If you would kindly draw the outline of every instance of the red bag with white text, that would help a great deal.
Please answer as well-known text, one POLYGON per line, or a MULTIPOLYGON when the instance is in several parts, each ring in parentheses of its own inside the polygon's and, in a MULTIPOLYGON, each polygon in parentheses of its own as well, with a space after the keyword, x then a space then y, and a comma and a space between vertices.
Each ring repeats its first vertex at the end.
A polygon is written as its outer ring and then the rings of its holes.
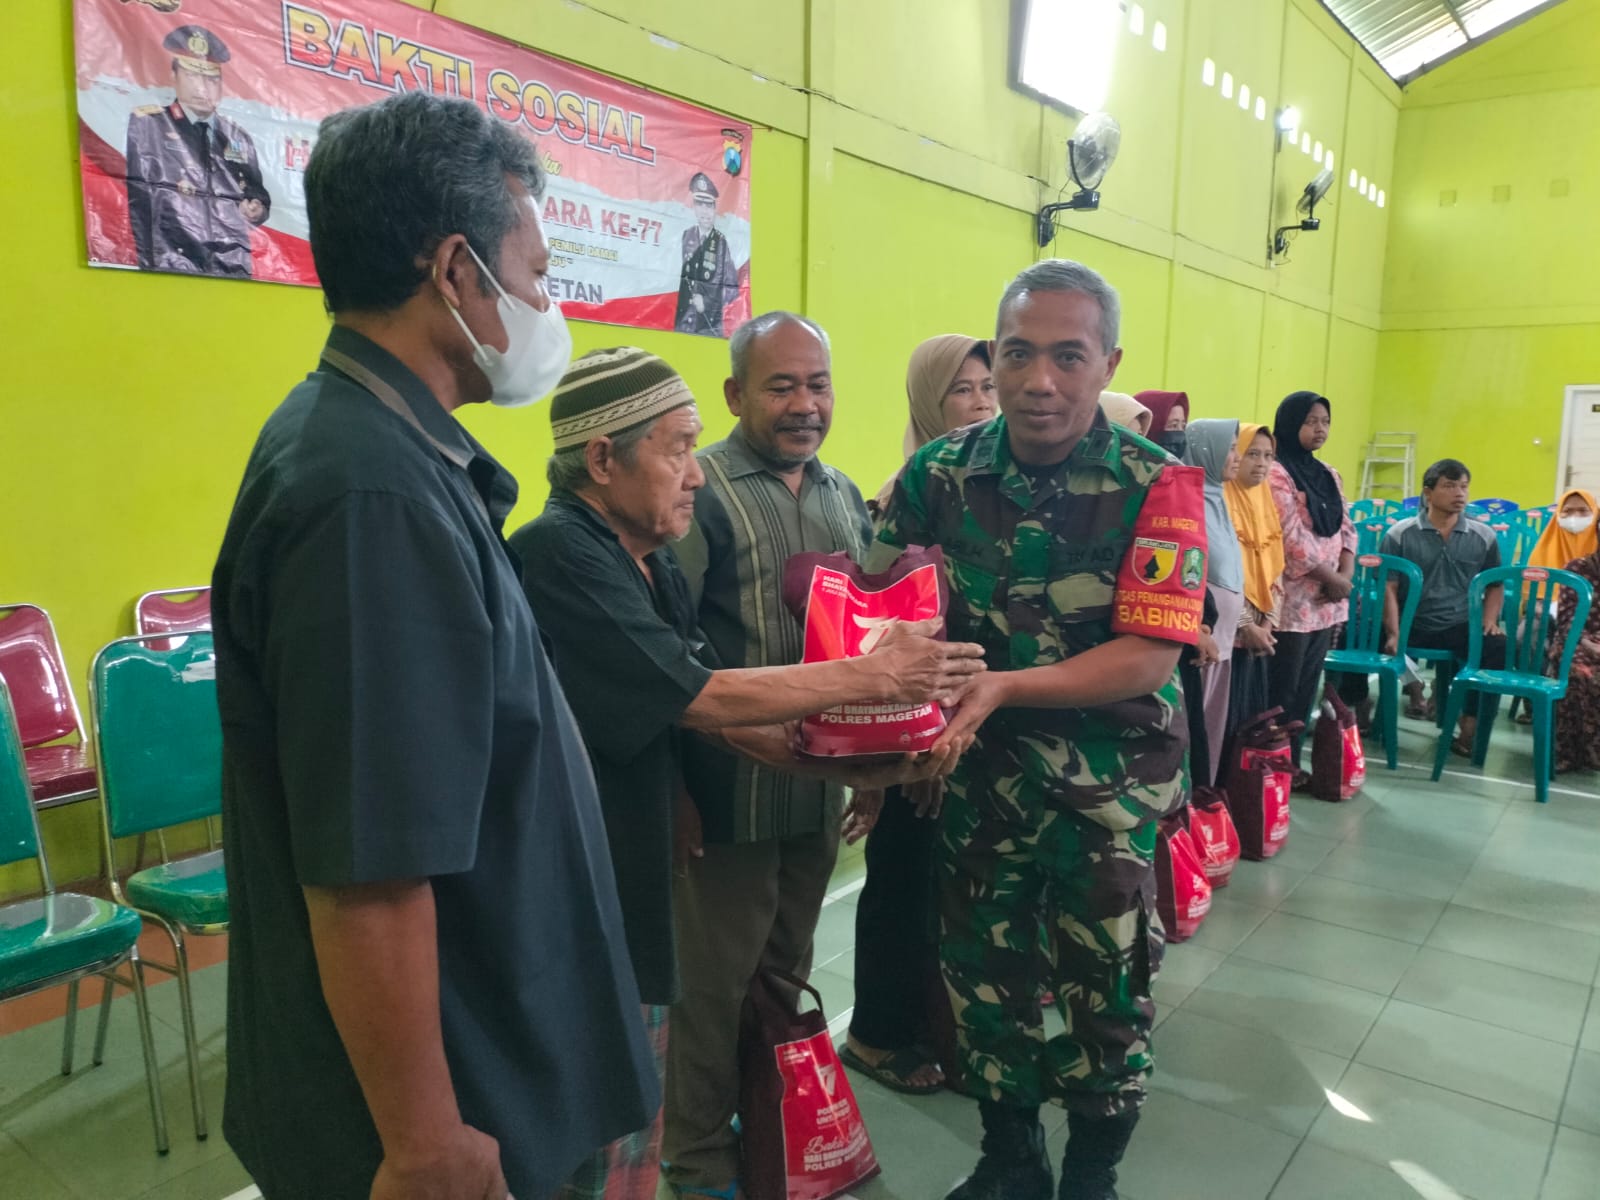
POLYGON ((1203 614, 1207 553, 1204 506, 1204 471, 1197 467, 1167 465, 1149 488, 1134 524, 1132 545, 1124 558, 1117 577, 1111 629, 1114 634, 1135 634, 1191 645, 1197 644, 1203 614))
POLYGON ((740 1073, 741 1185, 748 1200, 830 1200, 878 1174, 880 1170, 852 1089, 829 1034, 819 994, 802 979, 772 968, 763 968, 751 981, 741 1016, 739 1047, 740 1073), (798 1007, 801 994, 810 996, 817 1008, 802 1014, 798 1007))
POLYGON ((1213 891, 1181 813, 1160 819, 1156 851, 1157 907, 1169 943, 1186 941, 1198 930, 1211 905, 1213 891))
POLYGON ((1312 763, 1312 793, 1319 799, 1335 802, 1352 799, 1364 784, 1366 775, 1364 752, 1356 714, 1330 686, 1325 693, 1319 719, 1313 734, 1312 763))
POLYGON ((1227 792, 1229 809, 1239 836, 1242 857, 1254 861, 1262 861, 1275 855, 1287 840, 1290 822, 1289 775, 1262 762, 1230 775, 1227 792))
POLYGON ((1229 812, 1226 793, 1216 788, 1198 789, 1190 805, 1188 825, 1191 839, 1206 875, 1214 889, 1226 886, 1241 855, 1240 837, 1229 812))
MULTIPOLYGON (((936 637, 943 638, 949 590, 940 548, 908 547, 887 572, 867 574, 846 554, 799 553, 791 557, 784 568, 784 602, 804 626, 804 663, 830 661, 867 655, 889 643, 908 623, 938 620, 936 637)), ((946 727, 945 713, 938 705, 850 704, 804 718, 799 731, 802 752, 819 757, 865 756, 919 752, 929 749, 946 727)))

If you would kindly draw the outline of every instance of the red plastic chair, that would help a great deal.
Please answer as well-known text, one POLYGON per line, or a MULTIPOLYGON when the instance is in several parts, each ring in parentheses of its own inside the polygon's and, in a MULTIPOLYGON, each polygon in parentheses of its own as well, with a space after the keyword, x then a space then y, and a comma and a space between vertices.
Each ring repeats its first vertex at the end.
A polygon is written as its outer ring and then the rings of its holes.
MULTIPOLYGON (((211 632, 210 587, 168 589, 149 592, 139 597, 134 606, 136 634, 211 632)), ((151 642, 151 648, 160 651, 172 649, 173 645, 151 642)))
POLYGON ((49 808, 93 797, 98 789, 96 771, 89 753, 81 716, 71 688, 60 644, 47 612, 32 604, 0 605, 0 674, 10 691, 24 753, 27 774, 36 807, 49 808))

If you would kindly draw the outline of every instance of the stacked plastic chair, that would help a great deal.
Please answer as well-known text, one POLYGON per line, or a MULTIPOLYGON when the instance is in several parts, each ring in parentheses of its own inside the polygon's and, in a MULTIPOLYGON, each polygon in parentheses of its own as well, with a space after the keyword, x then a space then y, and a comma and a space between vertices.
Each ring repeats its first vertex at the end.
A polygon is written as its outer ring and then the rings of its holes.
MULTIPOLYGON (((169 1148, 147 999, 139 966, 137 942, 142 927, 139 915, 127 905, 73 892, 55 890, 39 831, 20 736, 7 687, 0 681, 0 867, 33 859, 38 869, 42 896, 0 905, 0 1003, 65 985, 68 993, 60 1073, 70 1075, 73 1070, 80 982, 97 977, 105 982, 92 1061, 97 1067, 103 1061, 114 986, 120 985, 134 992, 157 1152, 165 1154, 169 1148)), ((5 1081, 14 1088, 23 1082, 8 1067, 5 1081)))
POLYGON ((174 975, 177 979, 197 1139, 205 1139, 207 1130, 199 1073, 199 1054, 188 968, 187 937, 226 933, 230 911, 220 848, 173 861, 168 854, 164 832, 175 826, 219 816, 221 804, 221 731, 216 704, 215 661, 210 633, 184 635, 141 635, 114 640, 98 653, 91 668, 91 693, 102 810, 103 854, 110 893, 168 935, 174 952, 171 964, 145 958, 142 965, 174 975), (163 862, 120 879, 116 863, 116 839, 156 832, 163 862))

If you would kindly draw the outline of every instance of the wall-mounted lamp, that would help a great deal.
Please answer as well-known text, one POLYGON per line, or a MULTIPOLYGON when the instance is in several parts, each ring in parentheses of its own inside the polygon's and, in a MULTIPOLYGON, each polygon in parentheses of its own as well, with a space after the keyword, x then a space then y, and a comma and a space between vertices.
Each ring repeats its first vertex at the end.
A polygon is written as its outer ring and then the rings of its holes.
POLYGON ((1290 105, 1278 109, 1275 117, 1276 149, 1281 150, 1286 138, 1292 145, 1296 140, 1296 134, 1301 124, 1302 116, 1297 107, 1290 105))

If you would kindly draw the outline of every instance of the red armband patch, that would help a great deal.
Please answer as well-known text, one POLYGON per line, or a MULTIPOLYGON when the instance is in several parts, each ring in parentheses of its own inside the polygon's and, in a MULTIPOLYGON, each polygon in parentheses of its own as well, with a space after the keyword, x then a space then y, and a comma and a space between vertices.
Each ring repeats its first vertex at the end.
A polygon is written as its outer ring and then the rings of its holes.
POLYGON ((1198 641, 1203 614, 1207 558, 1204 500, 1204 471, 1199 467, 1167 466, 1148 492, 1134 526, 1134 539, 1120 569, 1113 604, 1112 631, 1117 634, 1134 634, 1192 645, 1198 641))

